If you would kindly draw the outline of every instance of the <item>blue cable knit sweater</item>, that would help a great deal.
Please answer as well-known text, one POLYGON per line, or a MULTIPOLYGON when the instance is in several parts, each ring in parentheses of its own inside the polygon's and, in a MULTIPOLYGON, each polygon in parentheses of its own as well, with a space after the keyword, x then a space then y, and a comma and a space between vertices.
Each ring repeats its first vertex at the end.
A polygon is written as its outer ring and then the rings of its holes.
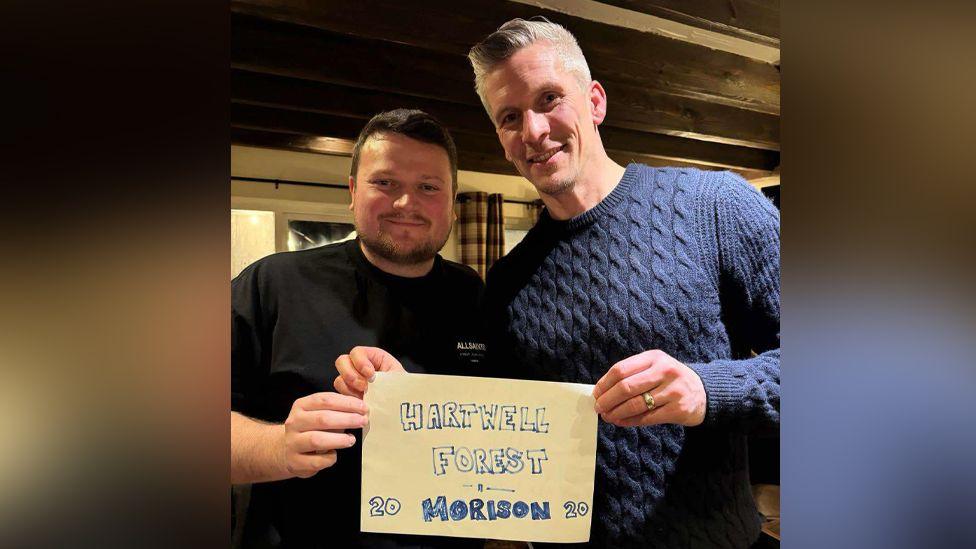
POLYGON ((488 274, 487 307, 492 332, 489 348, 503 376, 594 384, 615 362, 649 349, 661 349, 693 369, 701 376, 708 395, 705 424, 692 428, 670 425, 623 429, 600 421, 591 547, 748 547, 759 535, 759 518, 750 493, 745 436, 750 429, 779 429, 779 213, 767 199, 733 173, 670 168, 656 169, 632 163, 615 189, 599 205, 568 221, 554 221, 544 211, 539 222, 510 254, 498 261, 488 274))

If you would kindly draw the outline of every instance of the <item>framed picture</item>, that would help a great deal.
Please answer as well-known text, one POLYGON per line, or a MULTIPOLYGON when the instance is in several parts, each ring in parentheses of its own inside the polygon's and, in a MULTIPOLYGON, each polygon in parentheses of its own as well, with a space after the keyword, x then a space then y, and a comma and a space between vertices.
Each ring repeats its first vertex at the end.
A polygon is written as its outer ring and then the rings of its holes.
POLYGON ((319 247, 324 245, 351 239, 356 237, 355 227, 350 223, 306 220, 290 220, 286 223, 288 228, 287 245, 288 252, 319 247))
POLYGON ((355 228, 350 217, 300 213, 285 213, 280 216, 281 228, 279 246, 280 251, 293 251, 304 250, 356 238, 355 228))

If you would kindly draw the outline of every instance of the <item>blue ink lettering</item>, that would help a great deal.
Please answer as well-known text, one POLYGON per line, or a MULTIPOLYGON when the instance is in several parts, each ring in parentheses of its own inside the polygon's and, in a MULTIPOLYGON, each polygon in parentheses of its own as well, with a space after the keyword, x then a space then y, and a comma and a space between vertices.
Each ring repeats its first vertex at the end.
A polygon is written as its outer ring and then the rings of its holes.
POLYGON ((445 474, 448 461, 445 455, 454 455, 454 446, 444 446, 442 447, 433 447, 433 467, 435 476, 439 476, 445 474))
POLYGON ((505 464, 504 453, 506 449, 500 448, 497 448, 489 450, 490 458, 490 467, 498 474, 503 474, 507 472, 505 464))
POLYGON ((370 508, 370 516, 383 516, 383 508, 384 500, 378 496, 374 496, 369 500, 370 508))
POLYGON ((472 520, 486 520, 485 516, 481 510, 484 506, 484 501, 480 499, 472 499, 470 502, 470 511, 472 520))
POLYGON ((430 498, 425 499, 422 503, 423 518, 425 522, 431 522, 434 516, 439 516, 442 521, 448 521, 446 500, 445 496, 438 496, 435 503, 432 505, 430 498))
POLYGON ((477 412, 477 406, 472 403, 467 404, 463 404, 459 405, 461 417, 461 423, 462 427, 466 429, 470 429, 472 425, 471 420, 471 415, 477 412))
POLYGON ((528 407, 520 407, 520 413, 521 418, 520 429, 522 431, 528 431, 537 432, 536 424, 528 422, 528 407))
POLYGON ((506 500, 500 500, 497 505, 498 511, 497 513, 499 518, 506 519, 510 517, 511 503, 506 500))
POLYGON ((444 426, 449 427, 458 428, 462 427, 457 416, 458 404, 455 402, 448 402, 443 405, 444 421, 444 426))
POLYGON ((536 409, 536 420, 537 432, 548 433, 549 424, 544 421, 545 413, 545 407, 541 407, 536 409))
POLYGON ((477 448, 473 450, 476 474, 493 474, 495 473, 486 461, 487 457, 487 453, 485 449, 481 448, 477 448))
POLYGON ((455 500, 450 507, 450 514, 452 520, 457 521, 464 519, 467 515, 468 511, 468 507, 463 500, 455 500))
POLYGON ((516 518, 522 518, 529 514, 529 507, 524 501, 518 501, 514 504, 512 512, 516 518))
POLYGON ((540 474, 542 471, 541 461, 547 461, 548 459, 545 449, 540 449, 536 450, 527 450, 526 455, 532 464, 531 471, 532 474, 540 474))
POLYGON ((515 431, 515 425, 514 418, 516 409, 514 405, 501 406, 502 418, 502 424, 499 430, 506 430, 515 431))
POLYGON ((412 404, 404 402, 405 403, 401 403, 401 423, 404 431, 419 430, 423 427, 422 414, 422 406, 419 404, 412 404))
POLYGON ((522 460, 522 452, 510 447, 507 450, 508 462, 509 464, 507 468, 510 473, 514 474, 520 472, 524 467, 524 463, 522 460))
POLYGON ((455 455, 455 465, 459 472, 468 472, 472 470, 474 463, 470 450, 465 447, 456 448, 455 455))
POLYGON ((549 502, 543 502, 543 506, 540 507, 537 502, 531 502, 531 510, 532 520, 547 520, 551 518, 550 513, 549 502))
POLYGON ((492 403, 490 413, 486 405, 481 405, 479 406, 481 414, 482 425, 482 429, 486 431, 489 430, 493 430, 497 429, 497 417, 498 405, 492 403))
POLYGON ((440 407, 434 405, 430 405, 428 413, 428 429, 437 430, 442 429, 442 424, 441 411, 440 407))

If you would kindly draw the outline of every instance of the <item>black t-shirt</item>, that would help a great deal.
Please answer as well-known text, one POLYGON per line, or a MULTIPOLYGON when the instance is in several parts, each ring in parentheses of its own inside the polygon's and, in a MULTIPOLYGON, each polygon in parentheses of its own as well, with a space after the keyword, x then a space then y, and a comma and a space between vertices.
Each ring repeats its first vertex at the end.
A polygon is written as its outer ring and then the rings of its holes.
MULTIPOLYGON (((255 262, 232 281, 232 409, 250 417, 273 422, 283 422, 296 399, 316 392, 333 391, 336 358, 358 345, 381 347, 394 355, 409 372, 462 375, 485 375, 485 362, 480 314, 483 282, 472 269, 437 257, 430 273, 421 278, 404 278, 385 273, 368 262, 355 240, 303 251, 274 254, 255 262)), ((460 547, 469 542, 480 548, 481 541, 436 537, 360 534, 361 439, 353 448, 339 451, 337 464, 309 478, 254 484, 244 535, 253 547, 279 535, 285 547, 460 547)), ((358 440, 362 432, 351 430, 358 440)))

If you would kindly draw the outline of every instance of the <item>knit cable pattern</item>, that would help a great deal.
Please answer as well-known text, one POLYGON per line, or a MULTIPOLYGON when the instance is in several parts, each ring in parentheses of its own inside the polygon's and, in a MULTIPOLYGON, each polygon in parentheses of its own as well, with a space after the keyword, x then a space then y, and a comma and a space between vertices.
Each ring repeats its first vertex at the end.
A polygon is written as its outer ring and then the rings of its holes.
MULTIPOLYGON (((674 424, 625 429, 599 422, 591 547, 748 547, 758 534, 758 519, 750 493, 743 430, 758 423, 778 424, 779 394, 779 283, 778 212, 760 195, 734 174, 686 169, 654 169, 632 164, 613 192, 595 208, 566 223, 544 218, 520 246, 520 257, 538 266, 504 306, 508 324, 500 341, 510 341, 520 362, 516 368, 534 378, 594 384, 617 361, 650 349, 660 349, 695 369, 703 381, 709 399, 705 426, 689 429, 674 424), (751 327, 738 333, 724 324, 725 313, 751 327), (761 354, 755 357, 737 356, 735 349, 747 344, 761 354), (732 334, 744 334, 748 341, 731 340, 732 334), (734 296, 719 295, 728 287, 734 296)), ((503 281, 512 264, 504 259, 495 265, 493 277, 503 281)))

